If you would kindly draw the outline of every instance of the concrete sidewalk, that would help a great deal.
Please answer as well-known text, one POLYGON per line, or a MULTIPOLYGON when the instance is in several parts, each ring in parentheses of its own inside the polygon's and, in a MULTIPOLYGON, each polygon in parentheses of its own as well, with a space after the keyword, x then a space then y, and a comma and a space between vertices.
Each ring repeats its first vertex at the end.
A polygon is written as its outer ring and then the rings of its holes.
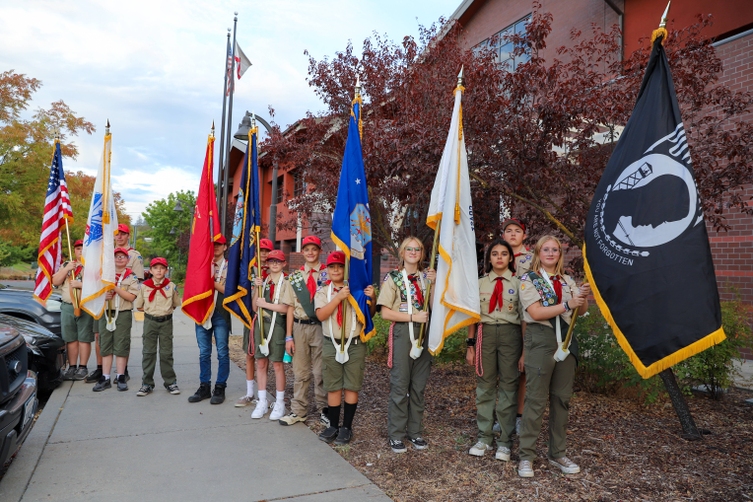
POLYGON ((175 315, 174 363, 182 395, 172 396, 164 388, 157 368, 155 392, 145 397, 137 397, 141 373, 142 323, 135 323, 129 367, 132 376, 128 392, 118 392, 115 388, 99 393, 92 392, 92 385, 81 382, 66 382, 55 391, 0 485, 0 499, 4 502, 18 501, 155 500, 292 500, 299 502, 362 500, 390 501, 385 494, 302 424, 285 428, 265 417, 260 420, 251 420, 251 408, 233 408, 234 400, 245 393, 245 374, 232 362, 226 403, 212 407, 207 400, 192 405, 186 401, 199 385, 198 351, 192 322, 180 312, 175 315))

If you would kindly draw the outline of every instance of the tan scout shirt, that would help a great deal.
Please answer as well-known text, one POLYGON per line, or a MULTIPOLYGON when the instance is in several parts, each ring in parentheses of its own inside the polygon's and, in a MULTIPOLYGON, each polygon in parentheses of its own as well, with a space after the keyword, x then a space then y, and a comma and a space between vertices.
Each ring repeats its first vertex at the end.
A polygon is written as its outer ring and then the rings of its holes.
MULTIPOLYGON (((288 284, 289 288, 287 288, 288 296, 280 299, 280 302, 294 307, 294 317, 297 319, 310 320, 298 299, 292 285, 288 284)), ((293 274, 301 272, 305 291, 308 291, 306 286, 309 276, 310 271, 313 271, 313 277, 317 284, 317 288, 319 287, 322 274, 327 269, 321 270, 321 265, 319 265, 315 268, 311 268, 308 263, 305 263, 303 270, 292 272, 288 277, 289 280, 293 274)))
MULTIPOLYGON (((60 287, 62 297, 62 301, 71 304, 73 303, 70 292, 71 292, 71 288, 69 288, 69 283, 71 279, 69 274, 67 274, 63 283, 60 287)), ((79 272, 75 275, 75 279, 80 281, 83 276, 83 266, 81 266, 79 272)), ((80 295, 81 291, 80 288, 73 288, 75 293, 77 293, 80 300, 80 295)), ((69 262, 63 263, 63 267, 67 265, 69 262)))
POLYGON ((514 324, 518 325, 521 323, 522 309, 519 300, 520 280, 512 275, 511 271, 508 269, 502 273, 503 297, 503 301, 502 305, 496 305, 493 312, 489 313, 490 302, 499 276, 492 270, 489 274, 479 278, 478 282, 479 286, 481 323, 493 325, 504 324, 514 324))
POLYGON ((181 306, 181 298, 176 284, 171 282, 160 291, 156 291, 153 301, 149 301, 150 294, 154 289, 142 283, 133 305, 138 309, 143 309, 145 313, 157 317, 165 316, 172 313, 175 308, 181 306), (165 293, 166 297, 163 296, 161 292, 165 293))
MULTIPOLYGON (((350 303, 343 301, 343 321, 345 325, 345 340, 350 334, 354 311, 350 303)), ((328 296, 329 284, 322 286, 317 290, 314 301, 316 311, 329 303, 328 296)), ((340 340, 341 336, 341 328, 337 322, 337 309, 330 315, 332 329, 335 331, 334 340, 340 340)), ((332 334, 330 330, 330 321, 325 319, 322 323, 323 336, 332 338, 332 334)), ((353 340, 358 340, 364 326, 361 323, 356 321, 356 328, 353 335, 353 340)), ((332 287, 332 298, 336 295, 340 288, 332 287)))
MULTIPOLYGON (((135 274, 132 272, 121 280, 119 287, 123 290, 133 294, 138 295, 140 289, 138 280, 135 274)), ((124 299, 115 293, 115 295, 119 297, 118 301, 114 296, 112 300, 113 310, 118 304, 118 310, 121 311, 133 310, 133 303, 124 299)))
MULTIPOLYGON (((219 284, 224 287, 226 282, 228 264, 226 259, 222 258, 219 262, 214 261, 213 266, 214 282, 219 284)), ((224 296, 215 289, 212 294, 217 293, 218 302, 215 305, 215 312, 218 308, 223 310, 222 301, 219 299, 221 294, 224 300, 224 296)))
MULTIPOLYGON (((406 285, 399 289, 392 276, 392 273, 387 273, 382 283, 377 301, 377 307, 384 306, 396 312, 408 313, 406 285)), ((424 271, 416 272, 422 275, 423 281, 423 285, 420 279, 416 282, 422 287, 422 292, 423 298, 426 298, 426 289, 428 285, 428 280, 424 271)), ((414 311, 423 311, 423 304, 419 303, 415 294, 412 294, 412 298, 414 311)), ((403 273, 399 272, 400 281, 403 273)))
POLYGON ((129 260, 127 264, 127 268, 131 269, 140 281, 144 281, 144 274, 143 259, 141 254, 137 250, 130 248, 128 252, 129 260))
MULTIPOLYGON (((264 298, 271 303, 284 304, 289 306, 293 305, 287 301, 291 296, 295 297, 287 277, 283 276, 282 282, 280 285, 281 289, 278 303, 274 301, 274 297, 270 293, 270 284, 274 283, 275 287, 275 297, 277 294, 277 290, 279 277, 274 282, 271 275, 269 275, 264 279, 263 286, 264 298)), ((263 309, 265 320, 270 320, 273 312, 267 309, 263 309)), ((285 313, 277 312, 278 316, 278 323, 281 315, 286 315, 285 313)))
POLYGON ((526 251, 515 257, 515 275, 518 277, 522 277, 525 273, 529 271, 532 263, 533 255, 531 251, 527 250, 526 251))
MULTIPOLYGON (((549 320, 539 321, 535 321, 530 315, 527 310, 529 306, 541 300, 540 296, 529 276, 526 276, 521 279, 520 292, 520 301, 524 311, 524 315, 523 320, 527 323, 539 323, 547 326, 551 326, 549 320)), ((571 277, 563 274, 564 282, 562 289, 562 301, 560 305, 579 293, 579 290, 571 277)), ((569 324, 572 316, 572 311, 568 311, 563 314, 560 314, 564 321, 569 324)))

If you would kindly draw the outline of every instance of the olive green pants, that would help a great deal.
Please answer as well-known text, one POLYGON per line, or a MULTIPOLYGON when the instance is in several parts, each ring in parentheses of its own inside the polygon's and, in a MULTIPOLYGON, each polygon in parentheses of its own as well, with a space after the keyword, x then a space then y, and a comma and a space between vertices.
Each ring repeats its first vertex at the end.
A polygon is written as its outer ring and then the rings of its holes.
POLYGON ((162 322, 157 322, 150 319, 145 319, 144 323, 142 339, 143 343, 142 358, 143 375, 142 380, 143 385, 155 386, 154 376, 157 360, 157 353, 159 347, 159 355, 160 371, 165 387, 171 385, 176 382, 176 376, 173 366, 173 318, 162 322))
MULTIPOLYGON (((390 391, 388 409, 388 430, 389 438, 395 440, 402 440, 406 433, 410 439, 414 439, 423 436, 423 417, 425 405, 424 392, 430 372, 431 364, 433 358, 428 351, 428 331, 424 338, 424 349, 420 357, 416 359, 410 358, 411 343, 409 335, 408 323, 395 323, 393 334, 393 366, 390 372, 390 391)), ((420 323, 414 323, 414 337, 418 340, 420 329, 420 323)))
MULTIPOLYGON (((552 358, 557 348, 556 334, 553 328, 537 323, 528 323, 524 337, 525 355, 526 391, 520 436, 520 459, 534 461, 536 457, 536 443, 540 432, 544 410, 549 402, 549 431, 548 454, 550 458, 559 458, 565 455, 566 447, 566 434, 569 412, 569 402, 572 395, 576 361, 571 352, 564 361, 558 362, 552 358)), ((564 338, 567 327, 562 323, 562 335, 564 338)))
MULTIPOLYGON (((520 325, 510 324, 502 324, 496 325, 484 324, 480 347, 483 372, 481 376, 477 376, 476 398, 478 434, 478 440, 490 446, 493 440, 494 411, 496 402, 496 415, 501 427, 501 434, 497 444, 510 448, 512 444, 511 436, 514 432, 517 407, 518 381, 519 377, 518 364, 521 355, 523 343, 520 325)), ((476 350, 480 350, 477 342, 476 350)))
POLYGON ((308 415, 309 403, 309 389, 312 377, 314 381, 314 393, 317 409, 327 408, 327 396, 323 388, 322 365, 322 353, 323 337, 321 324, 304 324, 295 322, 293 328, 293 334, 295 345, 295 352, 293 356, 292 366, 295 379, 294 384, 293 398, 290 404, 291 411, 299 416, 304 417, 308 415))

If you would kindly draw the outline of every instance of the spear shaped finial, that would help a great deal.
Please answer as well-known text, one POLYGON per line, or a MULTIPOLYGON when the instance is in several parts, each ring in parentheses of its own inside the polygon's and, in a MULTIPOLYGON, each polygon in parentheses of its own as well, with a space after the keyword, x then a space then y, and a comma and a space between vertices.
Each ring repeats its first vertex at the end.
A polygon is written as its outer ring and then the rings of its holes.
POLYGON ((251 115, 251 129, 255 129, 257 127, 256 124, 255 114, 252 110, 251 115))
POLYGON ((457 85, 460 86, 462 86, 464 82, 464 75, 463 77, 464 71, 464 66, 461 66, 461 69, 458 75, 457 85))
POLYGON ((110 133, 110 124, 109 117, 106 122, 106 128, 105 133, 108 134, 110 133))
POLYGON ((211 130, 211 135, 214 136, 215 132, 215 123, 213 119, 211 130))
POLYGON ((360 97, 361 91, 360 75, 357 75, 357 81, 355 87, 355 96, 356 98, 360 97))
POLYGON ((665 10, 662 16, 659 26, 661 28, 665 28, 666 26, 668 15, 669 7, 670 9, 671 0, 670 0, 667 5, 665 10))

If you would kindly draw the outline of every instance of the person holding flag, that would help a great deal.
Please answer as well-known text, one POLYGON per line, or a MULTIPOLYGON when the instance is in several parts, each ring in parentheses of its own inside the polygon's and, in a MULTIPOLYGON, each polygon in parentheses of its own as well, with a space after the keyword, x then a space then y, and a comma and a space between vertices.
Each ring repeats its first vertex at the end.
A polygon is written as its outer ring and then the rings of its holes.
POLYGON ((340 445, 349 443, 352 437, 352 423, 363 378, 364 343, 376 333, 371 319, 375 312, 374 291, 371 281, 372 231, 366 178, 361 146, 361 112, 360 79, 356 84, 335 207, 331 232, 331 238, 339 250, 330 254, 327 261, 327 274, 331 281, 317 292, 314 301, 317 319, 323 323, 324 344, 323 349, 323 386, 327 393, 329 426, 319 436, 321 440, 329 443, 333 441, 340 445), (345 399, 343 426, 339 427, 343 390, 345 399))

